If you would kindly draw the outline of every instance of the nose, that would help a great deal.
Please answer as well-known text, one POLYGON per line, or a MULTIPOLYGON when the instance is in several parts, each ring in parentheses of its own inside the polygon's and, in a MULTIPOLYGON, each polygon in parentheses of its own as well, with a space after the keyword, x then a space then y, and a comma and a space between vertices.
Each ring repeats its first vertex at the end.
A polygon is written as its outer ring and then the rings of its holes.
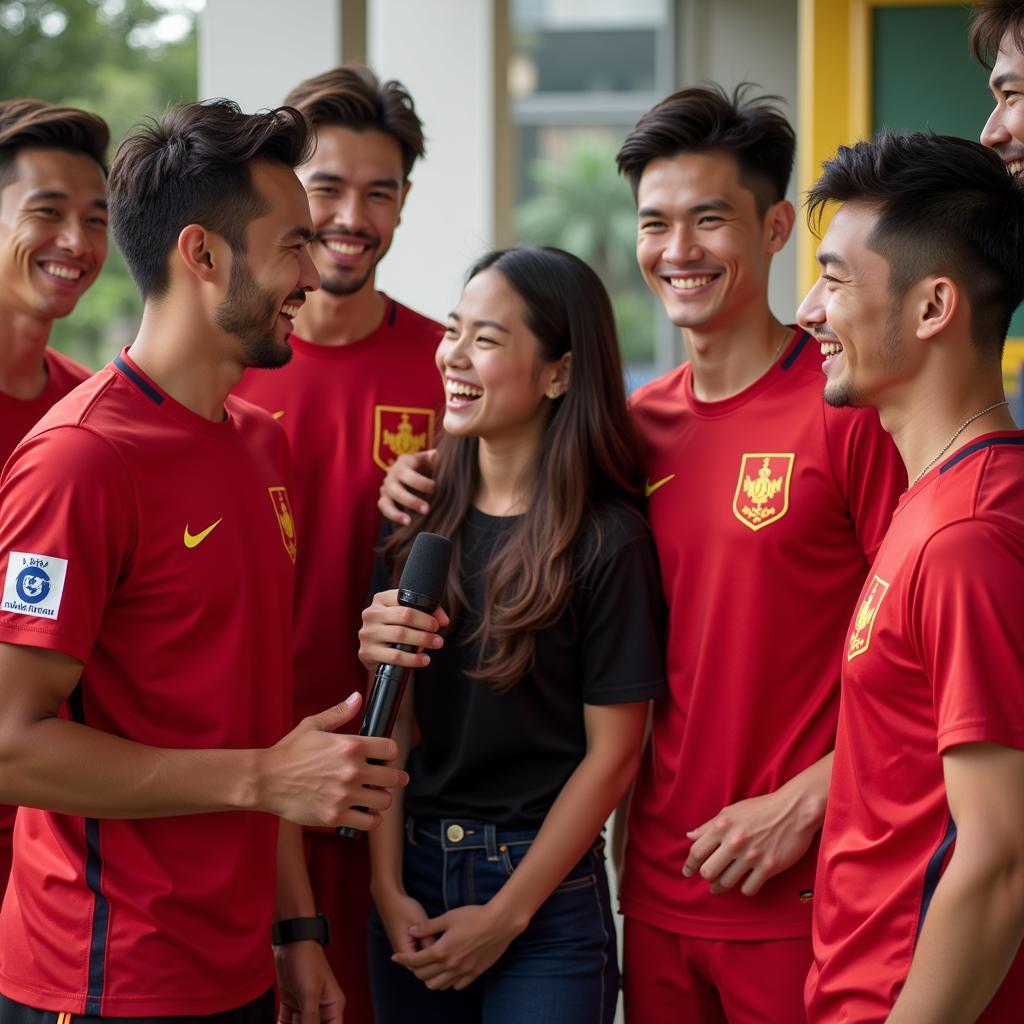
POLYGON ((319 289, 320 285, 320 276, 317 270, 307 247, 303 247, 300 260, 300 275, 298 287, 305 292, 309 292, 319 289))
POLYGON ((77 256, 85 255, 89 250, 91 245, 88 233, 84 224, 78 216, 69 215, 62 221, 56 243, 70 255, 77 256))
POLYGON ((455 338, 445 334, 439 346, 439 358, 445 367, 458 368, 464 368, 469 365, 469 336, 461 331, 455 338))
POLYGON ((820 277, 809 291, 801 303, 796 314, 797 322, 802 328, 810 333, 814 333, 814 329, 825 323, 824 282, 820 277))
POLYGON ((667 262, 678 265, 701 260, 704 256, 704 248, 697 242, 694 231, 687 225, 679 225, 671 231, 664 250, 664 258, 667 262))
POLYGON ((1010 135, 1003 122, 1003 112, 998 103, 989 116, 980 135, 980 140, 983 145, 990 148, 994 148, 1005 143, 1010 140, 1010 135))
POLYGON ((335 226, 355 231, 366 226, 366 206, 362 196, 355 189, 350 189, 339 199, 334 209, 333 222, 335 226))

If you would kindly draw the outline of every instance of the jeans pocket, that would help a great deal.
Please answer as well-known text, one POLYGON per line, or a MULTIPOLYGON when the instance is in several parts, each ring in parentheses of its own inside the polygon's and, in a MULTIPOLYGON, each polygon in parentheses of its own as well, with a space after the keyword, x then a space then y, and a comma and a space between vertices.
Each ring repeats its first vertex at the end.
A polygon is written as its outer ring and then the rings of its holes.
MULTIPOLYGON (((575 891, 595 886, 597 882, 597 872, 604 843, 601 839, 594 847, 585 854, 553 891, 552 895, 559 893, 575 891)), ((499 845, 499 856, 502 867, 507 875, 511 876, 530 848, 530 842, 499 845)))

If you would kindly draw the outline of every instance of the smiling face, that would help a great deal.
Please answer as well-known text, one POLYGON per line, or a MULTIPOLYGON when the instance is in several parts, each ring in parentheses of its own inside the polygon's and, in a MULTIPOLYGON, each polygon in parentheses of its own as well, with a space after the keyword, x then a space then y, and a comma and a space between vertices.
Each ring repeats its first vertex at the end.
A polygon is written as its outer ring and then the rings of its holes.
POLYGON ((980 142, 998 153, 1018 183, 1024 185, 1024 55, 1016 45, 1009 33, 1003 40, 991 72, 989 83, 995 102, 995 106, 982 131, 980 142))
POLYGON ((647 284, 663 304, 671 321, 681 328, 712 330, 726 326, 760 303, 767 307, 767 284, 771 255, 784 245, 788 230, 778 240, 772 228, 776 211, 785 203, 774 203, 763 216, 758 213, 755 194, 740 181, 739 167, 734 157, 720 153, 689 153, 652 160, 644 169, 637 189, 638 215, 637 261, 647 284))
POLYGON ((0 192, 0 306, 6 314, 22 314, 46 320, 67 316, 100 272, 107 253, 107 218, 104 175, 99 165, 86 155, 45 148, 25 148, 15 158, 13 179, 0 192))
POLYGON ((246 251, 233 253, 227 293, 216 310, 215 319, 218 326, 241 341, 243 366, 274 367, 286 364, 291 357, 291 348, 287 341, 293 319, 304 302, 306 293, 318 287, 318 276, 308 251, 312 227, 304 192, 294 173, 284 165, 267 161, 254 163, 252 170, 253 184, 269 208, 246 226, 246 251))
POLYGON ((390 247, 409 185, 404 179, 401 147, 395 138, 377 130, 356 131, 339 126, 322 125, 317 127, 317 146, 314 155, 298 172, 307 193, 316 235, 311 251, 325 291, 341 296, 355 293, 364 288, 373 288, 375 267, 390 247))
POLYGON ((449 314, 447 329, 436 351, 436 361, 446 392, 444 429, 452 435, 475 436, 491 441, 537 435, 547 416, 550 401, 564 392, 564 373, 567 357, 549 363, 540 358, 540 343, 525 322, 526 309, 522 299, 500 271, 492 268, 480 272, 467 283, 456 309, 449 314))
POLYGON ((821 274, 796 313, 799 324, 820 342, 826 380, 823 398, 832 406, 877 405, 886 388, 901 379, 907 366, 907 351, 903 341, 905 300, 891 297, 889 261, 867 246, 878 221, 878 212, 866 203, 849 202, 838 210, 817 250, 821 274))

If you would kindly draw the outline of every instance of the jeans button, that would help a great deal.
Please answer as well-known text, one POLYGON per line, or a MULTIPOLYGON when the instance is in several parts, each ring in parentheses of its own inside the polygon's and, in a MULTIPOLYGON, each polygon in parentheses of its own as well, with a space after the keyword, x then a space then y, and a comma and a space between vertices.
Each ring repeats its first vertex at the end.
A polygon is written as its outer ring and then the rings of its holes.
POLYGON ((456 843, 461 842, 465 835, 464 829, 459 824, 452 824, 447 827, 446 832, 447 839, 451 842, 456 843))

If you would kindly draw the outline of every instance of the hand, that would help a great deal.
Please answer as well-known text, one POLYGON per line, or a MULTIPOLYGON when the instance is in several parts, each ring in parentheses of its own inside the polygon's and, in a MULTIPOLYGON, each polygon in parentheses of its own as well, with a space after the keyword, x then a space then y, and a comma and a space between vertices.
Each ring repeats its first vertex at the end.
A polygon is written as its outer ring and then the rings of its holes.
POLYGON ((279 997, 278 1024, 341 1024, 345 998, 328 964, 321 945, 313 941, 301 941, 274 947, 279 997))
POLYGON ((421 515, 427 515, 431 506, 420 496, 433 494, 436 485, 432 477, 432 472, 437 449, 430 449, 414 454, 401 456, 391 465, 381 485, 378 502, 378 509, 385 518, 401 525, 407 525, 412 521, 406 510, 411 510, 421 515))
POLYGON ((744 800, 726 807, 715 817, 686 834, 694 841, 682 871, 684 876, 690 877, 697 872, 710 883, 710 892, 719 893, 732 889, 743 880, 740 890, 747 897, 756 894, 768 879, 796 863, 808 849, 820 824, 814 814, 807 814, 796 796, 784 785, 777 792, 744 800))
POLYGON ((422 905, 402 890, 393 889, 385 893, 374 890, 374 902, 394 952, 399 953, 412 953, 430 946, 436 941, 433 935, 427 935, 420 939, 413 936, 410 930, 413 926, 425 925, 428 921, 428 917, 422 905))
POLYGON ((392 798, 387 790, 405 787, 409 776, 402 770, 371 762, 390 762, 398 757, 398 745, 390 738, 335 735, 333 731, 353 717, 361 705, 359 694, 352 694, 344 703, 305 719, 273 747, 260 752, 255 807, 301 825, 334 826, 347 825, 367 832, 380 824, 380 813, 390 806, 392 798))
POLYGON ((405 644, 419 648, 437 649, 443 645, 443 639, 436 632, 450 623, 447 614, 438 606, 433 616, 399 604, 397 598, 399 591, 395 589, 376 594, 372 604, 362 612, 363 625, 359 632, 360 646, 358 654, 363 665, 372 673, 380 663, 394 664, 410 668, 422 668, 430 663, 429 655, 422 653, 410 653, 397 650, 391 644, 405 644))
POLYGON ((411 929, 411 935, 420 941, 440 935, 431 945, 414 952, 393 954, 392 960, 408 968, 431 990, 464 989, 499 959, 521 931, 506 920, 499 919, 488 905, 458 907, 411 929))

